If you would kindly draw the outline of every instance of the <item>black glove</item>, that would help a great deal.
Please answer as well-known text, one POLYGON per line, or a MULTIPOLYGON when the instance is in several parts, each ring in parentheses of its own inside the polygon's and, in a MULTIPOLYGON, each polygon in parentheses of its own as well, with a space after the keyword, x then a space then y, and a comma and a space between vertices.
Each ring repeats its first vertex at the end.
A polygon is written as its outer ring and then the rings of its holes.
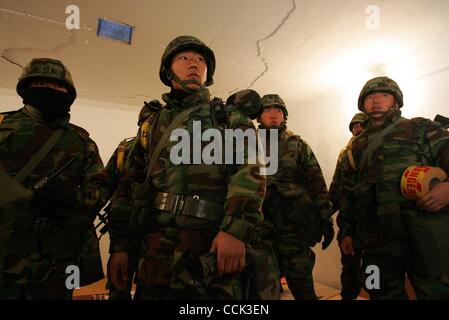
POLYGON ((333 240, 334 236, 334 232, 333 223, 331 218, 327 219, 323 219, 321 223, 321 230, 324 240, 323 238, 322 246, 322 250, 324 250, 330 245, 333 240))
POLYGON ((40 189, 35 191, 32 196, 31 205, 34 207, 50 210, 58 208, 72 209, 76 209, 78 202, 78 195, 76 191, 73 187, 68 186, 68 184, 58 180, 47 183, 42 189, 40 189))

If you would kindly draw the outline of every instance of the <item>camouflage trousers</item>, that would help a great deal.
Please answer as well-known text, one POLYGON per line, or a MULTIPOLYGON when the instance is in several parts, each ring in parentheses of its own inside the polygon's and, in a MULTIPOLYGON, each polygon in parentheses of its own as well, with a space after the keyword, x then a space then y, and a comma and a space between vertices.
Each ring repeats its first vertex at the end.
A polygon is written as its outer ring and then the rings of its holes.
POLYGON ((287 284, 295 300, 316 300, 318 299, 315 293, 312 273, 315 261, 315 255, 313 251, 304 244, 300 243, 297 239, 288 239, 275 237, 274 247, 282 276, 286 277, 287 284))
POLYGON ((362 256, 362 252, 363 252, 361 248, 355 247, 355 256, 348 255, 344 255, 341 251, 341 257, 342 271, 340 277, 341 281, 342 289, 340 294, 343 300, 353 300, 357 298, 362 288, 362 276, 361 272, 362 256))
POLYGON ((273 245, 271 241, 267 240, 261 240, 252 245, 253 252, 251 255, 250 267, 252 280, 250 284, 252 291, 249 295, 249 299, 260 300, 280 300, 280 271, 273 245))
MULTIPOLYGON (((379 248, 365 248, 364 257, 364 266, 368 266, 373 265, 379 267, 380 277, 380 289, 367 289, 371 299, 378 300, 404 300, 408 298, 405 289, 405 278, 407 274, 414 289, 418 299, 422 300, 435 299, 449 299, 449 276, 433 277, 427 277, 416 274, 413 264, 412 255, 407 243, 403 242, 395 241, 379 248)), ((364 275, 366 279, 370 275, 364 275)))
POLYGON ((67 266, 75 264, 74 261, 57 260, 47 257, 43 257, 33 253, 31 256, 22 258, 11 255, 6 257, 1 281, 3 282, 0 287, 0 300, 71 300, 72 296, 73 290, 66 288, 66 281, 68 276, 65 272, 67 266))

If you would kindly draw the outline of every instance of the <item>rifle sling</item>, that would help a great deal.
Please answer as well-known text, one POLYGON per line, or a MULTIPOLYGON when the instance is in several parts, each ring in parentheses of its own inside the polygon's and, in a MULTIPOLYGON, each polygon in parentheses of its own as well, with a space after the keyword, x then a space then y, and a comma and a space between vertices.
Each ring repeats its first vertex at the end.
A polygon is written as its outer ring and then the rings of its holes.
POLYGON ((388 134, 398 125, 403 122, 407 122, 407 119, 401 117, 389 125, 384 129, 380 132, 372 136, 371 142, 370 140, 367 147, 365 150, 364 150, 359 164, 359 168, 362 168, 364 166, 368 159, 375 150, 380 146, 383 141, 383 138, 388 134))
POLYGON ((188 109, 184 110, 180 113, 172 120, 170 124, 165 130, 162 136, 152 154, 147 167, 147 173, 146 180, 149 180, 150 174, 153 167, 159 157, 163 147, 165 144, 173 129, 179 126, 185 119, 187 117, 192 113, 196 111, 202 107, 202 105, 192 107, 188 109))
POLYGON ((16 180, 21 183, 30 175, 35 168, 39 165, 54 146, 61 136, 63 132, 63 128, 58 128, 60 129, 55 130, 45 144, 41 148, 38 152, 33 155, 29 161, 15 177, 16 180))

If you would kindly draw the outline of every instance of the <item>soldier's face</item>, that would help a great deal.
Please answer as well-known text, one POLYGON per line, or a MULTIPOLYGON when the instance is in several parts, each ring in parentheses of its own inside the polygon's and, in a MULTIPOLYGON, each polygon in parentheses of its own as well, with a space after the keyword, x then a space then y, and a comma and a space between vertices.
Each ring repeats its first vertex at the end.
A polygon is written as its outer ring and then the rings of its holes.
MULTIPOLYGON (((181 52, 175 55, 172 61, 171 67, 171 71, 179 77, 181 81, 189 80, 193 80, 197 82, 202 85, 204 84, 207 78, 207 65, 203 55, 200 54, 193 51, 188 51, 184 52, 181 52)), ((182 90, 182 88, 176 81, 172 81, 173 88, 177 89, 182 90)), ((186 86, 193 89, 198 88, 198 85, 193 83, 186 86)))
POLYGON ((284 114, 282 110, 282 109, 275 107, 268 107, 264 109, 264 111, 261 116, 261 120, 262 124, 266 127, 279 127, 284 120, 284 114))
POLYGON ((363 129, 363 127, 361 123, 356 123, 352 126, 352 130, 353 136, 356 136, 360 134, 363 129))
POLYGON ((35 80, 31 82, 29 86, 32 87, 44 87, 49 88, 66 93, 68 93, 68 92, 67 88, 55 82, 43 80, 35 80))
POLYGON ((370 116, 375 118, 378 117, 383 117, 385 113, 389 111, 395 104, 395 98, 392 94, 385 92, 377 92, 366 96, 364 102, 364 106, 365 110, 370 116))

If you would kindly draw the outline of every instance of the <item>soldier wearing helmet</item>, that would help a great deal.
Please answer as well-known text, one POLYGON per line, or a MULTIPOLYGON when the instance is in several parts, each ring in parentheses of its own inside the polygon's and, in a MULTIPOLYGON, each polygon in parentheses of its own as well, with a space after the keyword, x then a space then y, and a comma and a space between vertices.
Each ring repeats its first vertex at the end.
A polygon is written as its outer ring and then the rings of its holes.
MULTIPOLYGON (((135 137, 125 139, 121 141, 109 160, 106 166, 106 170, 110 183, 110 188, 108 197, 109 203, 104 209, 107 222, 107 228, 103 229, 102 233, 107 231, 111 234, 115 234, 117 225, 122 226, 128 224, 130 213, 129 207, 121 202, 123 199, 120 195, 132 192, 131 187, 134 183, 141 183, 144 179, 143 171, 145 170, 145 160, 135 155, 148 151, 148 142, 147 138, 149 130, 155 121, 155 118, 162 107, 161 103, 157 100, 153 100, 149 102, 145 102, 139 113, 137 125, 139 129, 135 137), (111 215, 111 208, 114 208, 115 214, 111 215)), ((133 280, 138 264, 138 255, 139 247, 138 238, 130 237, 128 253, 129 259, 127 268, 128 272, 128 279, 122 288, 115 287, 112 282, 109 273, 108 278, 109 300, 132 300, 131 292, 133 280)))
POLYGON ((400 109, 403 105, 403 94, 396 82, 388 77, 377 77, 367 82, 361 91, 358 100, 358 106, 359 110, 367 114, 369 117, 373 125, 377 126, 383 124, 388 117, 392 117, 396 110, 400 109))
POLYGON ((387 77, 378 77, 368 81, 361 91, 358 102, 359 109, 369 116, 364 130, 350 142, 341 165, 344 178, 341 188, 340 210, 337 220, 339 227, 340 246, 343 254, 349 256, 356 256, 355 240, 360 241, 364 254, 364 265, 374 265, 380 269, 380 285, 369 289, 370 299, 403 299, 407 298, 404 288, 405 275, 410 278, 418 299, 449 299, 449 287, 446 280, 449 274, 449 246, 444 245, 449 242, 447 230, 449 226, 449 182, 442 182, 432 187, 429 193, 417 200, 407 199, 401 193, 401 177, 408 167, 414 166, 438 167, 449 173, 449 133, 439 123, 423 118, 409 119, 402 117, 400 108, 403 108, 403 94, 396 82, 387 77))
MULTIPOLYGON (((357 298, 361 290, 362 286, 360 278, 360 270, 362 254, 361 245, 354 245, 355 255, 351 256, 341 254, 342 271, 340 276, 342 287, 340 294, 343 300, 352 300, 357 298)), ((336 167, 329 190, 329 199, 332 204, 332 213, 339 211, 340 203, 342 180, 342 163, 347 151, 347 147, 344 147, 340 153, 338 158, 336 167)), ((352 117, 349 126, 349 130, 352 134, 352 138, 347 145, 351 145, 353 139, 361 133, 369 117, 365 113, 359 112, 352 117)), ((340 240, 339 234, 336 239, 340 240)))
MULTIPOLYGON (((128 277, 126 266, 129 260, 130 234, 139 234, 143 250, 137 276, 136 299, 243 299, 244 289, 241 273, 245 266, 245 246, 253 240, 256 227, 262 219, 261 206, 265 192, 266 179, 259 174, 259 165, 253 164, 234 165, 226 164, 192 164, 193 154, 189 154, 189 164, 175 165, 170 158, 170 151, 173 145, 166 136, 176 129, 185 129, 191 138, 194 124, 200 122, 202 130, 216 128, 255 130, 250 118, 236 108, 220 127, 214 104, 207 87, 212 85, 215 66, 215 57, 213 51, 199 39, 191 36, 179 36, 170 42, 162 56, 159 74, 162 82, 171 89, 161 97, 165 103, 148 135, 148 151, 140 154, 141 159, 148 160, 144 171, 145 181, 133 187, 133 205, 128 225, 131 231, 118 224, 112 227, 109 270, 112 283, 118 288, 122 287, 128 277), (172 268, 186 252, 202 255, 211 251, 217 254, 217 274, 191 283, 182 283, 172 268)), ((124 193, 117 201, 130 204, 129 194, 124 193)), ((112 217, 118 212, 112 207, 112 217)))
POLYGON ((315 260, 314 252, 310 249, 324 237, 321 248, 326 249, 331 242, 334 234, 332 221, 330 217, 330 207, 327 198, 327 187, 319 164, 313 152, 307 143, 288 129, 286 123, 288 115, 287 106, 278 94, 267 94, 261 98, 264 110, 258 119, 260 124, 259 130, 266 129, 277 130, 278 136, 278 148, 279 166, 276 174, 267 177, 267 195, 264 201, 263 209, 264 217, 264 229, 262 233, 273 242, 281 273, 286 278, 288 286, 295 299, 300 300, 312 300, 317 299, 314 289, 312 273, 315 260))
POLYGON ((30 202, 14 207, 2 207, 0 227, 7 236, 0 239, 0 299, 71 299, 73 288, 66 286, 66 266, 75 265, 79 267, 81 285, 89 284, 103 278, 98 241, 93 230, 93 220, 97 211, 104 205, 108 186, 107 179, 97 146, 85 130, 70 123, 70 108, 76 97, 76 90, 70 73, 60 60, 44 58, 34 59, 25 66, 17 84, 17 92, 23 99, 24 107, 16 111, 0 115, 0 162, 8 175, 12 176, 25 187, 34 191, 30 202))

